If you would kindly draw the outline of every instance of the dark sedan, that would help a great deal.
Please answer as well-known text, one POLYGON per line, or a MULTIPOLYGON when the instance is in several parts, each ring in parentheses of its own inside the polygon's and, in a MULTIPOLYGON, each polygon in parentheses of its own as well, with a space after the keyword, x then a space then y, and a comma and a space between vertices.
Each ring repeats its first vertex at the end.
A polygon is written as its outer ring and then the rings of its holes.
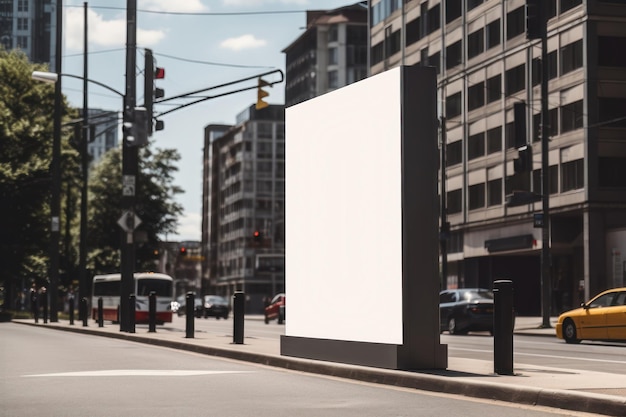
POLYGON ((440 332, 447 331, 451 334, 465 334, 471 331, 488 331, 493 335, 493 314, 494 308, 492 291, 487 289, 473 288, 466 288, 462 289, 455 289, 445 290, 440 292, 440 332))
POLYGON ((211 316, 216 317, 216 319, 223 318, 228 319, 229 314, 230 310, 230 306, 227 299, 221 296, 215 295, 204 295, 204 318, 211 316))

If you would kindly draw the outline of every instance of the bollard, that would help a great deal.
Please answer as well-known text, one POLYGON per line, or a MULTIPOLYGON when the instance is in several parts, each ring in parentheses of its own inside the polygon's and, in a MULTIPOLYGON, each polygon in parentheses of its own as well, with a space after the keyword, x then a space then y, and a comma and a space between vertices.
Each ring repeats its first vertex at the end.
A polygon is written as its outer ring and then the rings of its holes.
POLYGON ((98 317, 97 315, 98 323, 98 327, 103 327, 103 299, 104 298, 100 297, 98 299, 98 317))
POLYGON ((245 294, 240 291, 235 291, 233 298, 233 344, 243 344, 244 338, 244 316, 245 298, 245 294))
POLYGON ((156 294, 153 290, 149 295, 149 332, 156 332, 156 294))
POLYGON ((135 294, 131 294, 128 301, 129 303, 129 333, 135 333, 136 313, 136 298, 135 294))
POLYGON ((499 280, 493 282, 494 286, 493 292, 494 294, 494 372, 501 375, 513 375, 513 313, 514 309, 513 294, 513 283, 509 280, 499 280))
POLYGON ((186 329, 186 338, 194 338, 194 326, 195 292, 188 292, 185 299, 186 329))
POLYGON ((74 302, 74 296, 70 297, 68 301, 69 307, 69 323, 70 325, 74 325, 74 307, 75 309, 74 302))
POLYGON ((42 299, 43 321, 46 325, 48 321, 48 296, 44 286, 42 289, 41 297, 42 299))
POLYGON ((80 302, 80 310, 83 323, 83 327, 88 327, 88 311, 87 298, 83 297, 80 302))

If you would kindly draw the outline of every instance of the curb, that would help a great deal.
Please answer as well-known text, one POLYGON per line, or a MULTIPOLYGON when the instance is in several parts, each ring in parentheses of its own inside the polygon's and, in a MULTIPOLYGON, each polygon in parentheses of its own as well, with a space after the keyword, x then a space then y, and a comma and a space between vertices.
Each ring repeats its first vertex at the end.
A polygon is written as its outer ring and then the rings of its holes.
MULTIPOLYGON (((534 405, 611 416, 626 416, 626 398, 607 395, 565 390, 537 388, 508 384, 500 384, 482 381, 458 381, 437 371, 428 374, 408 371, 382 369, 273 355, 253 353, 215 347, 197 345, 176 341, 136 336, 131 333, 107 333, 82 327, 73 328, 69 327, 47 326, 52 329, 101 336, 187 351, 207 355, 254 363, 296 371, 323 375, 372 383, 479 398, 530 405, 534 405)), ((14 322, 20 324, 38 326, 34 323, 14 322)))

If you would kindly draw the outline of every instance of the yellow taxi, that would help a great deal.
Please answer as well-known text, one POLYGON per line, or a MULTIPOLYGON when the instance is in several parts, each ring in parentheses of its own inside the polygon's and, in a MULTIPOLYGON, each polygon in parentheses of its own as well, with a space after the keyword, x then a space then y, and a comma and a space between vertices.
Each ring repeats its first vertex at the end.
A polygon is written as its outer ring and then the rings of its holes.
POLYGON ((581 305, 581 307, 564 313, 559 316, 556 328, 556 334, 558 338, 563 339, 568 343, 578 343, 582 340, 626 340, 626 287, 610 289, 600 293, 589 301, 581 305))

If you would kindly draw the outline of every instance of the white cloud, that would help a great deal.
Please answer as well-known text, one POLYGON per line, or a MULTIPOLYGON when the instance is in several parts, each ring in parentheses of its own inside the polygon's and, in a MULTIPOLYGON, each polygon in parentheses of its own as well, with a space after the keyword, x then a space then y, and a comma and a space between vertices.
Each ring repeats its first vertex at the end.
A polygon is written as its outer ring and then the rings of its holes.
MULTIPOLYGON (((88 12, 89 44, 101 47, 123 47, 126 42, 126 21, 125 17, 110 20, 106 20, 94 11, 89 9, 88 12)), ((63 28, 67 51, 83 51, 84 10, 79 8, 69 8, 67 11, 65 25, 63 28)), ((145 30, 137 28, 137 44, 144 46, 151 46, 156 44, 165 37, 165 32, 158 30, 145 30)))
POLYGON ((241 50, 246 49, 256 48, 265 46, 268 43, 264 40, 255 38, 255 36, 250 34, 246 34, 235 38, 230 38, 225 40, 220 43, 220 47, 226 49, 237 51, 241 50))
POLYGON ((309 0, 223 0, 223 4, 226 6, 245 7, 255 7, 265 5, 275 4, 288 5, 300 5, 304 6, 309 4, 309 0))
POLYGON ((167 236, 167 240, 192 241, 201 241, 201 217, 200 213, 195 213, 185 212, 182 216, 178 218, 179 225, 175 236, 167 236))
POLYGON ((204 12, 209 10, 209 8, 203 5, 200 0, 181 0, 177 1, 167 0, 139 0, 138 5, 138 9, 141 9, 155 11, 178 12, 204 12))

